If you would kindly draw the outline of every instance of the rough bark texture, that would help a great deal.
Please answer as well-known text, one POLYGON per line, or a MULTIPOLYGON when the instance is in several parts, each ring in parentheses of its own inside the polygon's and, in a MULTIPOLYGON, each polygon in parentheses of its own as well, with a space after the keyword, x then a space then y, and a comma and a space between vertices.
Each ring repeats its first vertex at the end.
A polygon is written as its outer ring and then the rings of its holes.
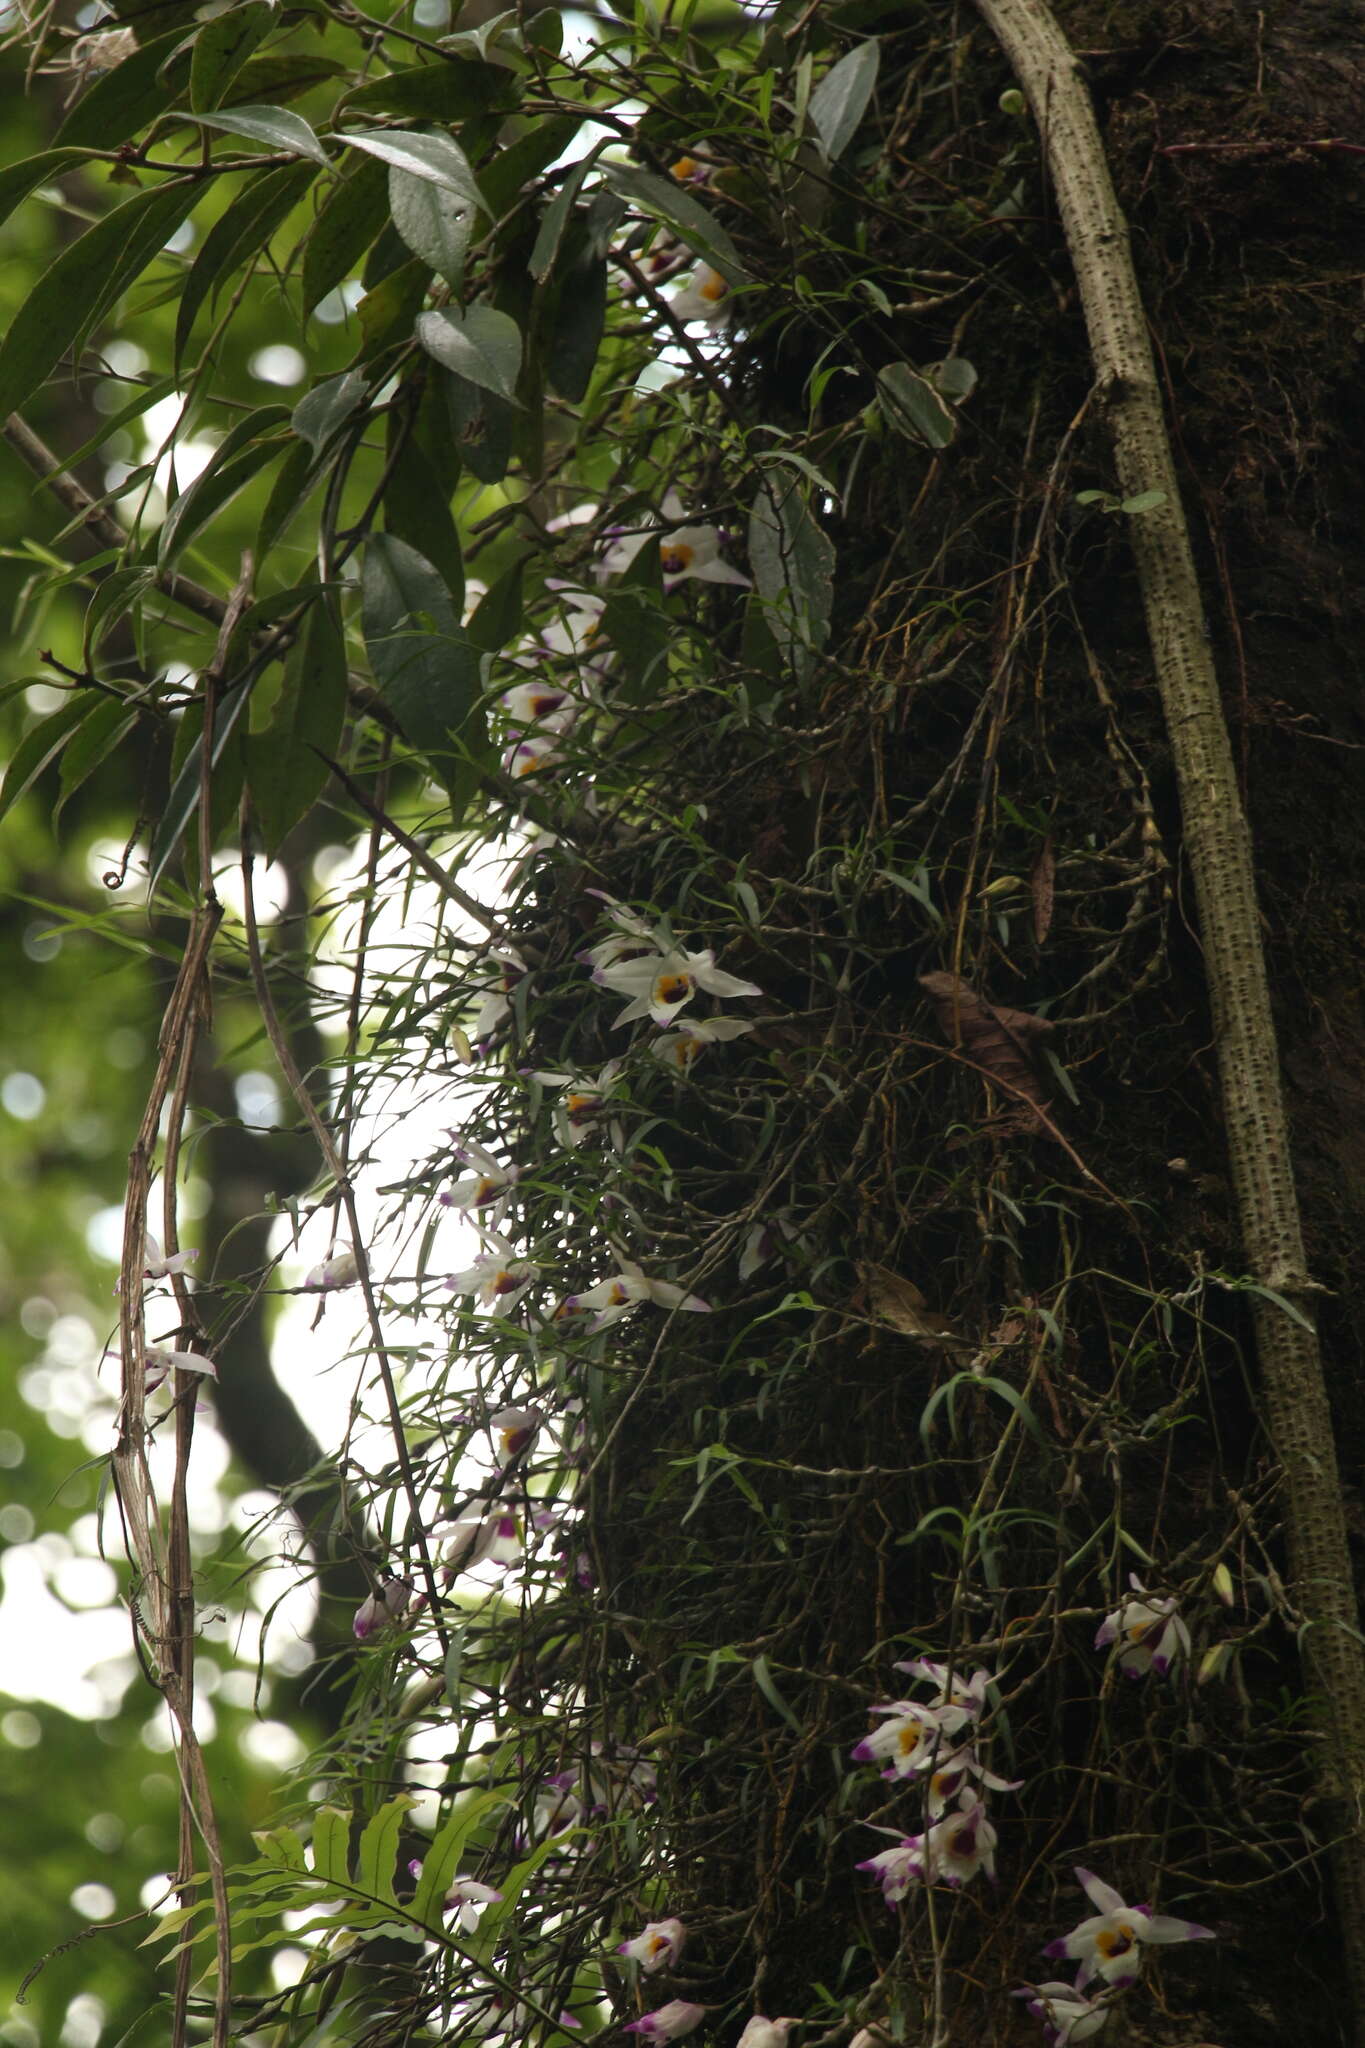
POLYGON ((1101 401, 1111 430, 1118 478, 1125 497, 1159 491, 1163 501, 1132 516, 1132 542, 1177 777, 1217 1044, 1228 1153, 1247 1270, 1261 1286, 1290 1298, 1295 1314, 1262 1295, 1254 1313, 1266 1424, 1283 1471, 1285 1525, 1307 1682, 1322 1701, 1324 1789, 1338 1838, 1333 1856, 1343 1939, 1355 1999, 1358 2039, 1365 2040, 1365 1842, 1360 1813, 1365 1774, 1365 1668, 1323 1362, 1314 1328, 1248 831, 1128 236, 1088 94, 1069 46, 1043 0, 977 0, 1024 87, 1045 140, 1048 164, 1084 307, 1101 401))

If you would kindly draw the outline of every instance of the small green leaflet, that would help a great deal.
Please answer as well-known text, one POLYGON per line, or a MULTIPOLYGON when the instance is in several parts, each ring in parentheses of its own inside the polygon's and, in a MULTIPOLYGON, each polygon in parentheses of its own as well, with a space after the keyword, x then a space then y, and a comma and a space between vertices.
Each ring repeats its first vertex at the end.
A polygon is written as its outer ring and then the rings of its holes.
POLYGON ((470 382, 513 402, 522 359, 522 339, 515 321, 489 305, 477 303, 464 309, 446 308, 419 314, 415 326, 416 338, 430 356, 470 382))
POLYGON ((465 155, 449 135, 401 130, 385 130, 365 133, 338 132, 335 139, 444 189, 464 205, 484 208, 483 198, 465 155))
POLYGON ((324 167, 330 167, 330 161, 311 125, 300 116, 285 109, 267 106, 243 106, 226 111, 183 113, 180 118, 266 145, 270 148, 310 158, 324 167))
POLYGON ((873 37, 850 51, 834 65, 810 95, 808 113, 823 155, 829 163, 837 160, 852 140, 864 114, 877 80, 880 57, 879 41, 873 37))

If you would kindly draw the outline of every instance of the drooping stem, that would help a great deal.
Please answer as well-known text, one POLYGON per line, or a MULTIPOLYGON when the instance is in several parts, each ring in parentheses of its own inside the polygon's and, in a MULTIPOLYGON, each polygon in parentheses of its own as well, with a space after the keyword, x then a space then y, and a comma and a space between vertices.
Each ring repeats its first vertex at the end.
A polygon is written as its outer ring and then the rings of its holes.
POLYGON ((1185 850, 1194 885, 1217 1048, 1229 1162, 1248 1275, 1293 1303, 1293 1313, 1261 1294, 1254 1311, 1265 1424, 1283 1473, 1282 1502, 1294 1600, 1302 1616, 1301 1645, 1306 1682, 1320 1709, 1322 1790, 1331 1831, 1342 1944, 1355 2003, 1357 2040, 1365 2044, 1365 1833, 1360 1816, 1365 1775, 1365 1672, 1322 1360, 1313 1319, 1254 882, 1251 839, 1240 797, 1125 219, 1118 204, 1093 110, 1075 58, 1045 0, 975 0, 1028 97, 1040 134, 1083 304, 1099 397, 1113 440, 1116 471, 1124 497, 1159 492, 1160 500, 1129 519, 1148 631, 1180 792, 1185 850))

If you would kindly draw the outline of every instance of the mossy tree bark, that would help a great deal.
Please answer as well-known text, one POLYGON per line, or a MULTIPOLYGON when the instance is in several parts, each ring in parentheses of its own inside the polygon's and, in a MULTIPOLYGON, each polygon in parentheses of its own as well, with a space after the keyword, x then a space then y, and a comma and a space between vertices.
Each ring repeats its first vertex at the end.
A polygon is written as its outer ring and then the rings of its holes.
POLYGON ((1129 520, 1149 636, 1180 792, 1185 850, 1194 885, 1217 1048, 1229 1162, 1248 1275, 1260 1290, 1255 1317, 1266 1426, 1283 1472, 1283 1514, 1306 1681, 1319 1702, 1323 1733, 1322 1786, 1332 1835, 1342 1941, 1355 2002, 1357 2039, 1365 2042, 1365 1831, 1360 1820, 1365 1774, 1365 1668, 1323 1363, 1314 1323, 1256 894, 1251 836, 1244 812, 1129 239, 1081 68, 1044 0, 976 0, 1028 97, 1040 132, 1086 319, 1099 399, 1111 431, 1118 479, 1124 498, 1160 494, 1129 520))

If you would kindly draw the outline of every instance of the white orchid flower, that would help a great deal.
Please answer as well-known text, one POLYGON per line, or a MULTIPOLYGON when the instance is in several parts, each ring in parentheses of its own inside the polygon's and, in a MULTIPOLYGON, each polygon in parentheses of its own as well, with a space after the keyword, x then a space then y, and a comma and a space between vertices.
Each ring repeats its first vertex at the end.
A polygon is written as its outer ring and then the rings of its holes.
POLYGON ((981 1870, 992 1880, 995 1876, 994 1854, 998 1838, 997 1832, 987 1815, 985 1803, 969 1786, 964 1786, 959 1793, 959 1808, 931 1826, 925 1834, 926 1861, 931 1875, 955 1888, 967 1882, 981 1870))
POLYGON ((170 1255, 163 1254, 159 1241, 150 1233, 145 1234, 142 1273, 143 1280, 153 1280, 186 1273, 199 1254, 197 1249, 183 1250, 170 1255))
POLYGON ((559 742, 563 736, 563 732, 543 732, 517 738, 504 752, 501 763, 502 772, 516 780, 557 766, 563 757, 559 742))
POLYGON ((725 561, 721 553, 723 537, 720 529, 712 525, 691 525, 681 527, 663 536, 660 542, 660 564, 665 591, 682 581, 692 579, 747 588, 751 587, 751 579, 725 561))
MULTIPOLYGON (((881 1885, 884 1901, 892 1909, 905 1898, 914 1885, 923 1881, 926 1869, 922 1835, 898 1837, 895 1846, 857 1864, 856 1869, 873 1874, 881 1885)), ((894 1830, 880 1829, 877 1831, 894 1835, 894 1830)))
POLYGON ((512 948, 494 948, 489 955, 489 963, 492 971, 482 1001, 471 1028, 471 1036, 476 1044, 482 1044, 511 1013, 512 993, 527 971, 526 964, 512 948))
POLYGON ((792 1220, 789 1211, 784 1209, 772 1213, 750 1227, 738 1264, 739 1279, 746 1281, 780 1252, 791 1251, 798 1254, 806 1249, 801 1232, 792 1220))
POLYGON ((945 1733, 956 1734, 969 1723, 978 1720, 986 1705, 987 1688, 996 1680, 996 1674, 978 1666, 969 1679, 960 1670, 931 1659, 917 1658, 898 1662, 892 1668, 935 1685, 938 1689, 937 1698, 929 1703, 945 1733))
POLYGON ((530 1837, 535 1840, 560 1832, 580 1822, 584 1816, 583 1802, 577 1789, 577 1774, 572 1771, 565 1771, 544 1780, 535 1794, 529 1826, 530 1837))
POLYGON ((695 952, 678 948, 666 954, 616 962, 594 971, 594 982, 633 999, 614 1021, 617 1027, 648 1015, 660 1027, 668 1027, 699 990, 723 998, 762 996, 759 987, 716 968, 712 949, 695 952))
MULTIPOLYGON (((545 1087, 565 1090, 554 1108, 554 1125, 557 1138, 566 1149, 576 1149, 597 1131, 621 1077, 621 1061, 611 1060, 606 1063, 594 1078, 569 1072, 533 1071, 526 1077, 545 1087)), ((617 1127, 612 1126, 614 1142, 619 1142, 617 1127)))
POLYGON ((756 1027, 750 1022, 717 1018, 708 1020, 690 1018, 674 1030, 666 1032, 650 1043, 650 1053, 681 1073, 688 1072, 707 1047, 752 1032, 756 1027))
POLYGON ((1084 1996, 1066 1982, 1054 1981, 1020 1987, 1011 1995, 1028 2000, 1027 2011, 1043 2024, 1046 2048, 1068 2048, 1068 2044, 1083 2041, 1098 2032, 1107 2023, 1110 2008, 1084 1996))
POLYGON ((1113 1887, 1085 1868, 1076 1867, 1075 1876, 1097 1913, 1063 1937, 1048 1944, 1042 1953, 1050 1959, 1066 1957, 1079 1962, 1075 1988, 1080 1991, 1096 1977, 1112 1985, 1131 1983, 1140 1974, 1141 1944, 1169 1944, 1215 1938, 1212 1929, 1168 1915, 1153 1915, 1147 1906, 1128 1906, 1113 1887))
POLYGON ((1117 1644, 1117 1662, 1126 1676, 1138 1680, 1150 1671, 1163 1678, 1178 1655, 1190 1656, 1191 1638, 1173 1597, 1159 1598, 1149 1595, 1136 1575, 1130 1575, 1130 1586, 1140 1596, 1109 1615, 1098 1630, 1094 1647, 1100 1649, 1117 1644))
POLYGON ((518 727, 533 725, 550 718, 568 708, 571 714, 576 707, 570 693, 566 689, 544 682, 519 684, 505 692, 501 699, 502 708, 518 727))
POLYGON ((508 1565, 518 1562, 522 1555, 521 1527, 516 1511, 504 1505, 483 1515, 466 1515, 447 1523, 437 1523, 431 1530, 432 1537, 446 1543, 439 1560, 443 1570, 452 1575, 471 1570, 484 1561, 508 1565))
POLYGON ((989 1770, 981 1761, 974 1747, 967 1745, 936 1758, 923 1776, 928 1817, 932 1822, 940 1819, 954 1799, 961 1799, 968 1788, 968 1779, 975 1778, 986 1788, 995 1792, 1020 1790, 1024 1781, 1008 1781, 989 1770))
POLYGON ((458 1181, 438 1198, 444 1206, 462 1209, 479 1209, 504 1203, 507 1192, 518 1181, 520 1169, 514 1165, 502 1165, 483 1148, 471 1141, 455 1146, 456 1159, 462 1164, 472 1167, 474 1171, 458 1181))
POLYGON ((481 1304, 497 1315, 505 1314, 521 1299, 537 1270, 534 1262, 518 1258, 514 1249, 498 1232, 488 1231, 485 1235, 485 1248, 470 1266, 447 1278, 444 1286, 454 1294, 476 1294, 481 1304))
POLYGON ((733 307, 729 285, 723 276, 711 266, 703 263, 694 272, 688 283, 669 300, 669 308, 675 319, 685 323, 703 322, 714 328, 724 326, 729 320, 733 307))
POLYGON ((652 2041, 671 2042, 691 2033, 700 2024, 708 2010, 706 2006, 682 2000, 672 2000, 657 2010, 626 2024, 623 2031, 639 2034, 652 2041))
POLYGON ((353 1633, 358 1641, 363 1641, 402 1618, 406 1613, 412 1600, 413 1589, 409 1581, 390 1576, 362 1604, 353 1617, 353 1633))
POLYGON ((479 1921, 478 1906, 502 1901, 503 1894, 482 1882, 463 1876, 454 1880, 443 1901, 444 1910, 455 1915, 457 1924, 463 1933, 472 1934, 477 1931, 479 1921))
MULTIPOLYGON (((721 551, 723 538, 721 530, 713 525, 687 523, 686 511, 677 493, 670 491, 664 497, 661 508, 667 528, 659 538, 660 564, 665 591, 670 590, 683 580, 692 579, 750 587, 750 579, 724 561, 721 551)), ((635 533, 621 535, 607 548, 598 565, 598 572, 604 579, 619 574, 630 566, 659 524, 653 520, 635 533)))
POLYGON ((144 1354, 145 1391, 150 1394, 159 1388, 171 1371, 182 1371, 217 1380, 217 1371, 214 1362, 204 1355, 186 1350, 152 1345, 147 1345, 144 1354))
POLYGON ((648 1279, 636 1264, 620 1257, 620 1270, 582 1293, 566 1297, 562 1305, 563 1312, 595 1311, 589 1332, 594 1333, 627 1315, 642 1302, 649 1301, 667 1309, 710 1313, 710 1305, 698 1296, 688 1294, 676 1283, 648 1279))
POLYGON ((860 1762, 887 1761, 884 1777, 902 1779, 916 1775, 928 1768, 943 1747, 946 1733, 942 1709, 913 1702, 899 1701, 873 1707, 870 1712, 885 1717, 880 1727, 861 1740, 852 1750, 853 1760, 860 1762))
POLYGON ((784 2048, 791 2029, 800 2023, 796 2017, 785 2017, 772 2019, 760 2014, 755 2014, 746 2022, 735 2048, 784 2048))
POLYGON ((674 1965, 681 1953, 687 1937, 687 1930, 680 1918, 671 1917, 657 1922, 647 1923, 640 1934, 618 1945, 616 1952, 638 1963, 643 1974, 652 1974, 674 1965))
POLYGON ((544 1420, 543 1410, 536 1406, 504 1406, 489 1417, 490 1426, 498 1432, 500 1449, 503 1461, 508 1462, 529 1446, 544 1420))
POLYGON ((356 1255, 352 1248, 344 1247, 309 1270, 302 1284, 305 1290, 326 1292, 354 1285, 359 1280, 359 1267, 356 1255))

